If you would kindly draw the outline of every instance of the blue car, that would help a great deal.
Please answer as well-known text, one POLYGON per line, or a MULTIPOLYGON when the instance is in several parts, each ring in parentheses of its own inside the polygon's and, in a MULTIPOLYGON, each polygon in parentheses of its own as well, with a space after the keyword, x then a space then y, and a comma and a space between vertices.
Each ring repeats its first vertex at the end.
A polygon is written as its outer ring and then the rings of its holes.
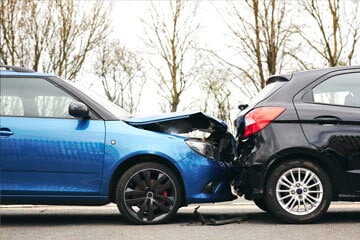
POLYGON ((1 204, 48 204, 71 205, 104 205, 112 202, 116 203, 123 217, 132 223, 141 224, 164 223, 174 216, 179 207, 192 203, 199 203, 229 201, 237 198, 231 193, 230 180, 230 162, 234 157, 234 138, 227 130, 226 124, 202 113, 173 113, 159 116, 142 118, 130 118, 126 112, 117 106, 79 88, 72 83, 49 74, 40 73, 14 66, 0 66, 0 158, 0 198, 1 204), (196 130, 206 133, 207 138, 192 138, 183 136, 196 130))

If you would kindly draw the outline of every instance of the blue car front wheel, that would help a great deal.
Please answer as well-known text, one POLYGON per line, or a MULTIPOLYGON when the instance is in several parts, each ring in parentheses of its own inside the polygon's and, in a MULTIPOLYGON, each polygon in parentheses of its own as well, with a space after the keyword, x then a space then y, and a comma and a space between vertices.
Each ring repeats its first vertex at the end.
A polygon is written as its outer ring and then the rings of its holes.
POLYGON ((152 162, 144 162, 136 165, 128 169, 118 182, 116 191, 117 203, 119 209, 124 218, 131 222, 138 224, 149 224, 164 223, 174 216, 181 204, 181 190, 179 181, 174 173, 167 167, 161 164, 152 162))

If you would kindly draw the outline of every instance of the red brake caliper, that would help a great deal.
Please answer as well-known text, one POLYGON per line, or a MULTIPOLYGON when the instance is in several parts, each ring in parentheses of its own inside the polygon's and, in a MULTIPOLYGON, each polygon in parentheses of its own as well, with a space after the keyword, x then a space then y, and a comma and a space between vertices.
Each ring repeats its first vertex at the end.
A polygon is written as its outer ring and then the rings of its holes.
MULTIPOLYGON (((161 193, 162 196, 167 197, 168 196, 168 192, 166 191, 165 191, 161 193)), ((165 203, 165 201, 161 201, 163 200, 159 201, 160 203, 164 205, 165 203)), ((161 185, 160 186, 161 188, 161 185)))

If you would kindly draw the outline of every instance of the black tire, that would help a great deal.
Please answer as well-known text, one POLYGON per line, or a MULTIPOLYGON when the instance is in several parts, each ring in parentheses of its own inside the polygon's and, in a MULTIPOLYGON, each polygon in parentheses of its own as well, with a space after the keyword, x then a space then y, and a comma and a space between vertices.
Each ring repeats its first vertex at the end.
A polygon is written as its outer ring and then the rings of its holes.
POLYGON ((174 216, 181 205, 181 186, 175 174, 167 167, 161 164, 152 162, 145 162, 136 165, 128 169, 121 177, 118 182, 116 189, 116 200, 118 208, 124 218, 129 221, 136 224, 152 224, 165 223, 174 216))
POLYGON ((289 223, 310 223, 319 219, 327 210, 332 198, 332 189, 330 179, 321 167, 314 163, 307 160, 299 159, 297 160, 290 160, 282 163, 273 169, 268 178, 266 188, 265 201, 271 213, 284 222, 289 223))
POLYGON ((254 202, 257 207, 266 212, 270 211, 269 210, 269 209, 266 203, 264 198, 261 198, 257 199, 253 199, 254 202))

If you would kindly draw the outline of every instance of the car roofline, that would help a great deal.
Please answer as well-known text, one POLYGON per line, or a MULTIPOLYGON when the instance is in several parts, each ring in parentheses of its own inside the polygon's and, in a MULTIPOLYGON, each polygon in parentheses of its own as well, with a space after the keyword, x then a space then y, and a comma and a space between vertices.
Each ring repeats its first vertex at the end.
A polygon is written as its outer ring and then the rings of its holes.
POLYGON ((50 77, 55 76, 57 75, 47 73, 43 73, 37 72, 31 69, 28 69, 23 67, 7 65, 0 65, 0 75, 3 76, 37 76, 50 77))

